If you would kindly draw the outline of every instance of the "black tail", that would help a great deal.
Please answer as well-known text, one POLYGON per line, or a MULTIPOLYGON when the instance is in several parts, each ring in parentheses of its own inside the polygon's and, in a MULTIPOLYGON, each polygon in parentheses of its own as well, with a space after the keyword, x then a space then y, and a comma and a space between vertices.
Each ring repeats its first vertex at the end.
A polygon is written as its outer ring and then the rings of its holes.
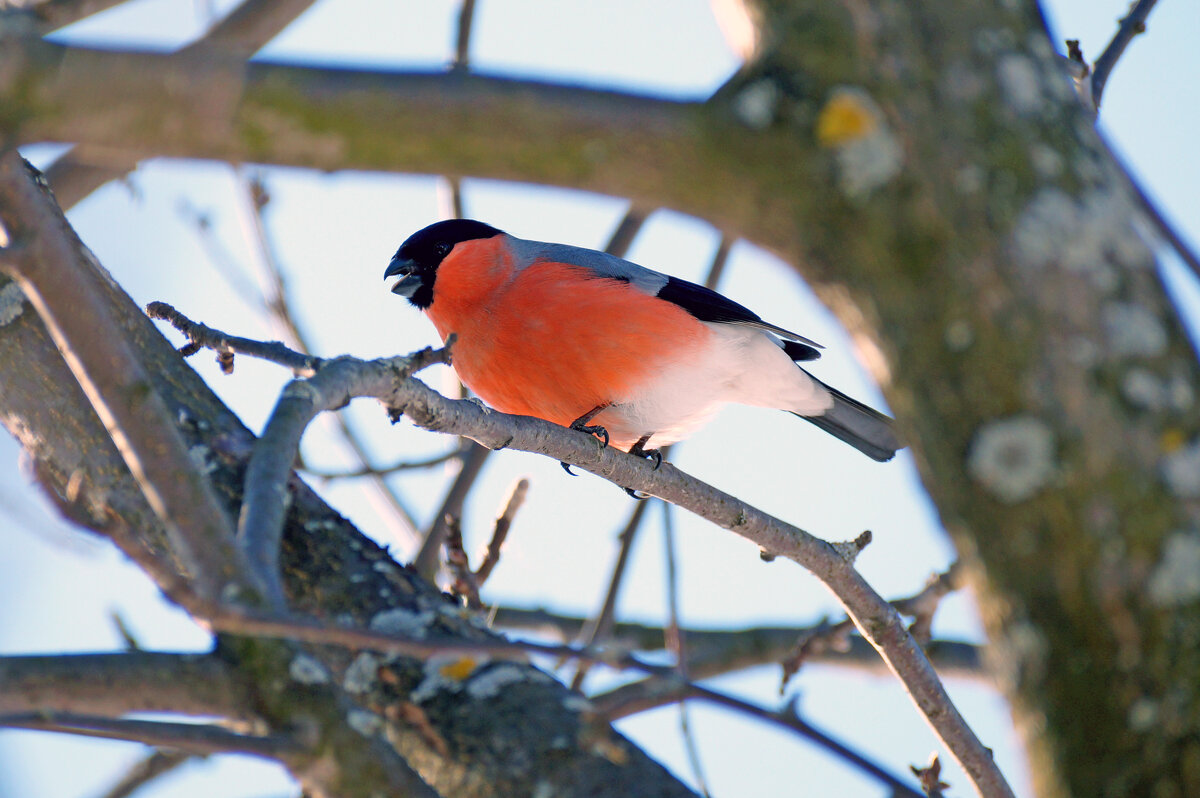
POLYGON ((885 415, 817 380, 812 378, 829 391, 834 401, 834 405, 820 416, 797 415, 837 438, 849 444, 873 459, 880 462, 891 460, 898 449, 903 448, 898 440, 892 427, 892 419, 885 415))

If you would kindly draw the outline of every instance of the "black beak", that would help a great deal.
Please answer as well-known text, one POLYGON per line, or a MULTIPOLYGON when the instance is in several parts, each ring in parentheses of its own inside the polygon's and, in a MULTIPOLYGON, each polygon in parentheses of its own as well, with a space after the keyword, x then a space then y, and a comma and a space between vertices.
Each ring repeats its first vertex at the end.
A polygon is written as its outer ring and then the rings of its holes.
POLYGON ((396 256, 390 262, 384 274, 385 279, 395 276, 402 277, 393 285, 391 292, 409 298, 422 286, 422 280, 419 274, 418 265, 412 260, 396 256))

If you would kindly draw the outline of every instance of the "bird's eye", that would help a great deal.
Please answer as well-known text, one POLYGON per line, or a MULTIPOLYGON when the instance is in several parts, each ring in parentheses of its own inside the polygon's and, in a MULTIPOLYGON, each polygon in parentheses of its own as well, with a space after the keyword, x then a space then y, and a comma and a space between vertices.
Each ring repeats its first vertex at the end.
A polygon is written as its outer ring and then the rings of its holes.
POLYGON ((440 242, 435 247, 435 252, 439 257, 443 257, 450 253, 451 247, 448 243, 440 242))

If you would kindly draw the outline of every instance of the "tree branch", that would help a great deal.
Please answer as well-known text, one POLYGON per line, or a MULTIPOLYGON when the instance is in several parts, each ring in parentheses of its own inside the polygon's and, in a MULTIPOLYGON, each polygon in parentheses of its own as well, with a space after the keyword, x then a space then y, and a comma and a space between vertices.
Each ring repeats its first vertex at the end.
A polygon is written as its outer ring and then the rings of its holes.
POLYGON ((169 748, 190 754, 203 756, 220 753, 243 753, 292 764, 305 750, 293 739, 282 737, 262 737, 239 734, 217 726, 170 722, 104 718, 72 713, 38 712, 0 715, 0 727, 57 732, 97 738, 128 741, 169 748))
POLYGON ((61 223, 56 206, 36 180, 41 178, 14 150, 0 155, 0 217, 15 245, 0 251, 0 269, 12 276, 38 311, 149 502, 163 524, 177 556, 182 558, 201 592, 211 596, 226 595, 232 587, 246 600, 262 589, 233 543, 229 521, 204 477, 197 470, 155 385, 117 329, 89 272, 79 266, 80 245, 72 231, 61 223))
POLYGON ((1129 44, 1139 34, 1144 33, 1146 20, 1158 0, 1137 0, 1125 17, 1120 20, 1118 31, 1095 63, 1092 78, 1092 96, 1096 111, 1099 110, 1102 95, 1113 69, 1129 44))
POLYGON ((229 664, 212 655, 178 654, 137 651, 125 653, 34 656, 12 656, 0 658, 0 713, 63 712, 115 716, 131 712, 169 712, 196 715, 216 715, 238 720, 250 720, 251 693, 229 664))
POLYGON ((244 0, 241 4, 208 30, 202 38, 184 48, 180 52, 217 52, 226 57, 248 60, 277 36, 312 5, 313 0, 244 0))
MULTIPOLYGON (((689 672, 693 678, 701 680, 743 669, 780 662, 794 646, 796 640, 821 628, 817 625, 809 628, 789 627, 756 627, 736 630, 684 629, 689 672)), ((493 625, 501 629, 513 629, 551 636, 564 641, 577 639, 591 619, 577 616, 567 616, 539 609, 524 609, 502 606, 494 610, 493 625)), ((991 678, 984 668, 981 651, 973 644, 951 640, 935 639, 926 644, 926 652, 938 672, 944 676, 990 682, 991 678)), ((889 672, 875 649, 859 635, 851 634, 846 637, 847 647, 814 652, 810 661, 839 666, 881 675, 889 672)), ((656 651, 662 648, 666 633, 662 627, 621 621, 613 626, 609 643, 622 650, 656 651)))
POLYGON ((267 580, 269 593, 282 606, 283 592, 279 569, 279 549, 285 520, 288 479, 298 451, 300 439, 308 425, 320 412, 342 408, 359 393, 353 389, 356 381, 378 379, 380 375, 390 375, 391 380, 402 380, 433 363, 449 363, 449 343, 444 350, 427 349, 410 356, 377 360, 370 363, 350 358, 338 358, 324 362, 313 377, 294 381, 285 386, 251 458, 246 477, 243 508, 239 524, 239 539, 248 559, 261 577, 267 580))
POLYGON ((193 755, 170 750, 156 750, 147 757, 134 764, 120 780, 104 793, 101 798, 127 798, 154 780, 171 772, 195 758, 193 755))

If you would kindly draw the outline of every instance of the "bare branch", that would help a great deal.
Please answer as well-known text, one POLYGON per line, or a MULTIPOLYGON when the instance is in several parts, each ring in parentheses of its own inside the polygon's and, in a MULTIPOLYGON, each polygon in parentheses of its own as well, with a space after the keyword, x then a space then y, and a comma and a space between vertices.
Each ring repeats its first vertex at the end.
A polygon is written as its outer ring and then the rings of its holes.
POLYGON ((117 333, 97 335, 97 331, 118 330, 92 279, 92 273, 78 264, 80 245, 72 230, 64 224, 39 175, 14 150, 0 156, 0 217, 21 249, 0 251, 0 268, 10 274, 33 303, 168 534, 177 555, 183 559, 201 591, 216 597, 232 585, 247 597, 257 591, 256 581, 233 543, 229 521, 183 443, 170 412, 128 344, 117 333))
POLYGON ((276 363, 291 369, 295 375, 312 376, 324 364, 322 359, 303 354, 290 349, 278 341, 264 342, 228 335, 205 325, 193 322, 172 306, 164 302, 155 301, 147 305, 146 312, 150 318, 168 322, 187 337, 190 343, 215 350, 220 353, 239 353, 276 363))
POLYGON ((145 758, 134 764, 124 776, 101 796, 101 798, 126 798, 156 779, 173 771, 182 765, 194 759, 195 755, 169 750, 156 750, 145 758))
POLYGON ((451 70, 465 71, 469 69, 470 44, 476 5, 475 0, 461 0, 460 9, 458 19, 454 59, 451 65, 451 70))
MULTIPOLYGON (((899 613, 914 618, 909 632, 921 643, 930 642, 933 617, 943 597, 963 586, 963 567, 956 561, 944 572, 931 577, 924 588, 912 596, 892 601, 892 605, 899 613)), ((832 625, 824 623, 800 636, 794 647, 782 660, 783 670, 780 687, 781 693, 791 678, 810 657, 827 651, 845 649, 850 644, 848 639, 855 626, 849 618, 832 625)))
POLYGON ((407 357, 390 358, 367 362, 351 358, 338 358, 325 361, 313 377, 302 380, 294 380, 284 388, 250 460, 246 475, 243 510, 239 522, 239 538, 247 557, 261 578, 267 580, 269 594, 279 607, 284 602, 278 562, 280 541, 286 510, 287 483, 304 430, 319 413, 343 407, 353 398, 362 394, 358 385, 375 380, 402 380, 433 363, 446 363, 449 359, 449 343, 444 350, 426 349, 407 357))
MULTIPOLYGON (((807 629, 792 627, 758 627, 734 630, 685 629, 689 672, 693 679, 703 679, 747 668, 780 662, 795 646, 795 641, 816 630, 820 626, 807 629)), ((493 625, 502 629, 517 629, 551 636, 563 641, 576 639, 591 619, 561 615, 547 611, 500 607, 494 611, 493 625)), ((925 645, 926 653, 940 674, 958 678, 991 681, 984 668, 980 651, 976 646, 961 641, 937 639, 925 645)), ((876 674, 890 673, 874 648, 857 633, 847 637, 848 647, 843 650, 828 649, 811 654, 810 660, 876 674)), ((663 645, 666 632, 662 627, 623 622, 614 626, 609 639, 611 644, 624 650, 655 651, 663 645)))
POLYGON ((240 720, 252 720, 250 693, 227 663, 211 655, 181 654, 137 651, 127 653, 0 657, 0 713, 56 711, 78 712, 95 715, 118 715, 130 712, 171 712, 196 715, 214 715, 240 720))
POLYGON ((451 593, 464 599, 469 609, 477 610, 482 607, 479 595, 479 585, 474 573, 470 568, 469 559, 463 547, 461 520, 455 517, 448 517, 446 525, 446 537, 445 541, 446 563, 452 579, 451 593))
POLYGON ((480 587, 484 584, 499 561, 504 543, 517 513, 525 501, 530 483, 528 479, 522 477, 513 487, 502 511, 496 519, 492 536, 487 547, 486 553, 475 573, 476 578, 480 587))
POLYGON ((287 763, 305 750, 293 740, 283 737, 262 737, 239 734, 217 726, 98 717, 71 713, 38 712, 0 715, 0 727, 57 732, 104 739, 123 740, 168 748, 195 755, 207 755, 219 753, 244 753, 287 763))
POLYGON ((387 465, 372 466, 364 465, 359 468, 339 471, 317 469, 307 465, 303 468, 304 472, 320 479, 327 480, 354 479, 354 478, 384 476, 399 472, 432 468, 463 457, 462 449, 457 448, 442 454, 419 460, 404 460, 387 465))
MULTIPOLYGON (((600 610, 595 618, 586 625, 580 636, 580 642, 585 646, 591 646, 608 638, 615 619, 615 609, 620 586, 622 584, 633 542, 644 518, 649 501, 638 501, 634 507, 625 525, 618 534, 619 549, 617 558, 612 569, 608 586, 600 610)), ((587 667, 581 666, 573 678, 571 687, 575 690, 580 690, 587 673, 587 667)))
MULTIPOLYGON (((892 789, 894 795, 923 796, 897 777, 870 760, 865 756, 800 718, 793 703, 778 711, 768 710, 749 702, 696 685, 680 685, 675 700, 694 698, 731 709, 796 733, 844 760, 892 789)), ((596 713, 609 719, 624 717, 621 707, 605 703, 604 708, 596 707, 596 713)))
POLYGON ((229 57, 248 59, 265 46, 312 5, 313 0, 245 0, 241 4, 215 25, 200 39, 183 50, 195 52, 219 52, 229 57))
POLYGON ((1144 32, 1146 19, 1158 0, 1138 0, 1127 15, 1120 20, 1117 33, 1095 63, 1092 78, 1092 96, 1096 111, 1099 110, 1102 95, 1111 72, 1129 44, 1137 35, 1144 32))
POLYGON ((632 203, 611 235, 609 240, 604 249, 606 253, 620 257, 624 257, 649 216, 649 210, 632 203))
POLYGON ((49 32, 70 25, 120 4, 126 0, 42 0, 33 5, 33 13, 43 26, 43 32, 49 32))
POLYGON ((463 505, 469 492, 482 470, 491 451, 473 442, 465 442, 469 449, 463 459, 462 467, 447 492, 439 509, 435 514, 433 522, 423 541, 420 549, 411 563, 426 580, 433 581, 439 568, 438 557, 447 532, 447 518, 461 518, 463 505))

